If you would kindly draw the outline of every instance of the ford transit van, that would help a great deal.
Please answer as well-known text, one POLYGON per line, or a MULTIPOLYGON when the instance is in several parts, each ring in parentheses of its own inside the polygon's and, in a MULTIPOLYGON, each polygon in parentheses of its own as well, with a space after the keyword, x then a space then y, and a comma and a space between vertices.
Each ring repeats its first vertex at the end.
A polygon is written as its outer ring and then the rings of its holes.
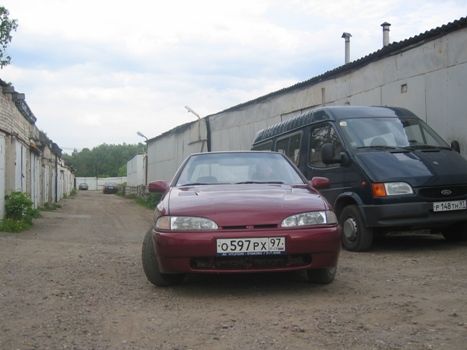
POLYGON ((294 118, 277 124, 257 133, 252 150, 273 150, 285 153, 309 179, 316 177, 327 177, 330 181, 329 187, 319 190, 334 207, 342 229, 343 246, 350 251, 364 251, 371 247, 374 235, 397 230, 429 229, 432 233, 442 233, 447 240, 467 240, 467 161, 459 153, 459 143, 455 141, 450 145, 422 120, 406 109, 387 107, 329 106, 314 109, 294 118))

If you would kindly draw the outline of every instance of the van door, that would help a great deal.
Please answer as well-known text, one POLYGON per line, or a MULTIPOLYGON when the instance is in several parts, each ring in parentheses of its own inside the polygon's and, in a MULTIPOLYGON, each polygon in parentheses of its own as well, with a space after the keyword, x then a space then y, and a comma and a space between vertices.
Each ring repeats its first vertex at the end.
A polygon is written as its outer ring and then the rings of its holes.
POLYGON ((335 151, 334 157, 338 158, 341 152, 345 151, 344 144, 340 138, 334 126, 330 123, 321 123, 316 125, 312 125, 310 129, 309 140, 308 157, 306 167, 305 174, 308 179, 317 176, 327 177, 330 181, 330 188, 319 190, 333 206, 336 199, 340 193, 348 191, 353 191, 358 188, 362 179, 359 171, 353 163, 349 165, 333 164, 324 164, 321 157, 321 148, 326 143, 332 143, 335 151))

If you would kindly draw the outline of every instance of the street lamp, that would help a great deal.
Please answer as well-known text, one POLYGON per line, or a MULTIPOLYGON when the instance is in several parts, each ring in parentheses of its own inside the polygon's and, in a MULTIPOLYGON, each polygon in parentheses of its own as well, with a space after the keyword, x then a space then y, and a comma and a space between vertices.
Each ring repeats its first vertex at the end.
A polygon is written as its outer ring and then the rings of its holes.
POLYGON ((201 125, 201 119, 200 115, 193 110, 193 109, 186 105, 186 106, 183 107, 187 110, 187 112, 194 114, 198 119, 198 140, 201 140, 201 129, 200 123, 201 125))
POLYGON ((146 143, 146 153, 144 157, 145 175, 145 187, 147 187, 148 175, 148 143, 149 139, 143 134, 139 131, 137 131, 137 135, 144 138, 146 143))
POLYGON ((147 142, 148 142, 148 138, 143 134, 139 131, 137 131, 137 135, 144 138, 146 141, 147 142))

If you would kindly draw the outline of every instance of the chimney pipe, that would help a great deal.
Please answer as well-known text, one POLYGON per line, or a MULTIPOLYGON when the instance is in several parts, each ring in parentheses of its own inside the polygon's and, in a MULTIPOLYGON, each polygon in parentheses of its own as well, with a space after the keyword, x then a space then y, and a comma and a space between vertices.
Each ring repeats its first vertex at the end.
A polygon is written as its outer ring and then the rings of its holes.
POLYGON ((383 27, 383 47, 389 45, 389 33, 391 24, 387 22, 385 22, 380 25, 383 27))
POLYGON ((349 33, 345 32, 342 34, 342 38, 346 39, 345 40, 345 64, 349 63, 350 61, 350 37, 353 36, 349 33))

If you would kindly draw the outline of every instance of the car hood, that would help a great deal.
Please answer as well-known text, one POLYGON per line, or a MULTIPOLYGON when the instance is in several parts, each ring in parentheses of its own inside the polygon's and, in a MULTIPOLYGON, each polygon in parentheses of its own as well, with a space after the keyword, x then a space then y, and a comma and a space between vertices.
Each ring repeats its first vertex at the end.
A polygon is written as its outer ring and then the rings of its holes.
POLYGON ((403 181, 409 183, 412 187, 446 185, 447 184, 467 184, 467 161, 459 154, 450 150, 440 149, 434 150, 406 152, 371 151, 358 153, 356 157, 359 162, 369 176, 372 181, 378 182, 403 181))
POLYGON ((324 210, 329 207, 325 199, 308 188, 299 188, 287 185, 265 184, 247 184, 245 185, 210 185, 176 188, 170 190, 167 203, 168 208, 167 213, 171 215, 192 216, 198 216, 212 219, 220 226, 255 225, 264 224, 278 224, 285 218, 293 214, 317 210, 324 210))

